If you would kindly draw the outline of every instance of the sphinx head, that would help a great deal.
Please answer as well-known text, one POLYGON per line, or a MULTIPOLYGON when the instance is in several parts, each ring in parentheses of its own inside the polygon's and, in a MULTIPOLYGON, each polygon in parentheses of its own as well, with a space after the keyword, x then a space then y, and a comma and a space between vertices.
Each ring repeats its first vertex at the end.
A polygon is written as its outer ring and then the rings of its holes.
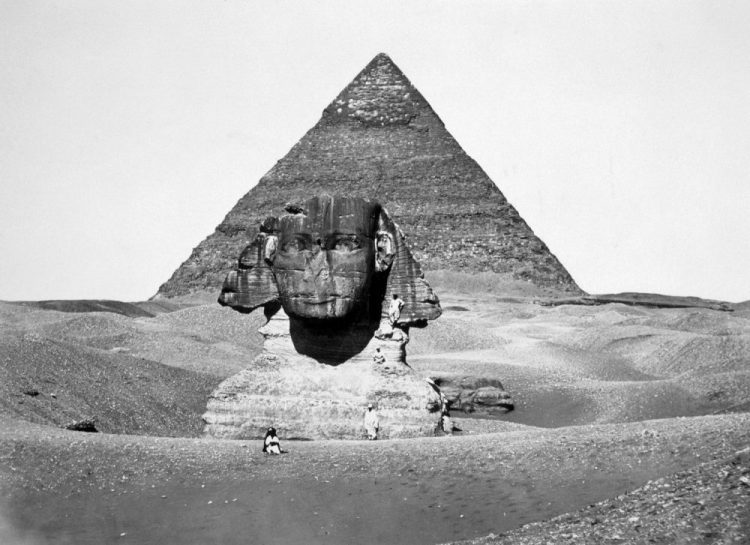
POLYGON ((392 259, 390 233, 377 230, 382 209, 378 204, 356 198, 332 197, 326 195, 308 200, 300 211, 280 217, 277 248, 272 263, 278 287, 280 302, 288 315, 304 319, 335 319, 349 317, 368 308, 370 290, 377 275, 383 267, 376 265, 392 259))
POLYGON ((300 206, 287 206, 287 213, 274 221, 264 222, 256 239, 240 256, 238 270, 231 272, 226 279, 219 302, 245 312, 273 302, 279 302, 289 316, 304 320, 350 319, 380 313, 384 298, 390 298, 391 290, 406 295, 404 317, 411 310, 416 321, 436 318, 440 313, 439 302, 422 278, 421 270, 406 246, 402 233, 379 204, 359 198, 323 196, 310 198, 300 206), (397 279, 391 277, 398 270, 397 279))

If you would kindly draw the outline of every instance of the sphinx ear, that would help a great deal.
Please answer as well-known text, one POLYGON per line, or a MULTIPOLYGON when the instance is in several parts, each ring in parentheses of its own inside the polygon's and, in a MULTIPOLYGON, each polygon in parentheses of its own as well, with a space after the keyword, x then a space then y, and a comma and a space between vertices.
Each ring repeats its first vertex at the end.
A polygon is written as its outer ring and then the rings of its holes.
POLYGON ((270 265, 276 250, 276 236, 260 232, 252 243, 245 248, 239 257, 237 269, 230 272, 226 278, 218 302, 224 306, 229 306, 241 312, 250 312, 257 308, 277 301, 279 296, 276 280, 270 265))
POLYGON ((268 266, 271 266, 275 257, 277 251, 278 241, 278 237, 274 235, 268 235, 265 240, 263 244, 263 258, 265 262, 268 266))
POLYGON ((404 234, 385 209, 381 209, 379 218, 378 241, 378 253, 380 253, 380 233, 385 233, 390 244, 389 250, 392 255, 381 314, 381 318, 387 319, 389 302, 393 294, 397 294, 405 302, 401 312, 401 323, 413 325, 424 325, 427 320, 433 320, 440 316, 441 310, 438 298, 424 279, 420 265, 413 256, 408 246, 404 234))
POLYGON ((396 253, 394 235, 387 231, 378 231, 376 239, 376 272, 385 272, 391 267, 396 253))

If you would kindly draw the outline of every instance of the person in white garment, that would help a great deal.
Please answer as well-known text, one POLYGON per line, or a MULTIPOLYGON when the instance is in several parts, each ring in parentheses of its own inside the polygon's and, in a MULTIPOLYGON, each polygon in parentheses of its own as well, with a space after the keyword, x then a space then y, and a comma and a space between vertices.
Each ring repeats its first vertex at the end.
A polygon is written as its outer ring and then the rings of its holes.
POLYGON ((379 420, 377 414, 373 409, 373 405, 369 403, 364 418, 364 426, 369 440, 376 440, 378 435, 379 425, 379 420))
POLYGON ((276 432, 275 428, 269 427, 265 435, 263 447, 263 452, 267 454, 281 454, 280 442, 276 432))
POLYGON ((373 356, 373 362, 376 364, 381 365, 379 364, 384 364, 386 360, 385 356, 381 351, 380 347, 377 347, 375 352, 373 356))
POLYGON ((394 293, 390 302, 388 312, 390 326, 393 328, 400 317, 401 311, 405 303, 398 295, 394 293))

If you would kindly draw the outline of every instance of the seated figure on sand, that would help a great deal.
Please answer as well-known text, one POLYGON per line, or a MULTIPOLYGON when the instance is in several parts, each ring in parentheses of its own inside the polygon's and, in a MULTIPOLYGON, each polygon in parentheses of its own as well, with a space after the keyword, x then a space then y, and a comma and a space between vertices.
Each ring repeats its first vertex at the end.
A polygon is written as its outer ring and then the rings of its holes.
POLYGON ((422 327, 441 314, 440 304, 407 247, 403 233, 379 204, 359 198, 322 195, 297 206, 286 206, 287 214, 264 221, 254 242, 241 253, 237 269, 228 274, 218 302, 246 313, 262 307, 269 322, 259 330, 265 336, 264 350, 247 369, 223 382, 210 398, 205 416, 207 434, 218 437, 251 438, 261 421, 273 420, 288 438, 361 438, 362 410, 370 403, 377 403, 381 422, 380 437, 406 437, 432 434, 441 415, 429 411, 436 406, 435 395, 406 363, 405 350, 409 327, 422 327), (392 323, 398 323, 399 335, 375 335, 382 330, 394 331, 392 323), (372 353, 381 352, 386 365, 374 363, 372 353), (396 307, 398 315, 389 314, 396 307))
POLYGON ((281 454, 280 440, 277 435, 275 428, 269 427, 265 434, 263 448, 263 452, 269 454, 281 454))
POLYGON ((383 354, 380 349, 380 347, 376 348, 376 351, 373 357, 373 362, 380 365, 380 364, 384 364, 386 360, 384 355, 383 354))

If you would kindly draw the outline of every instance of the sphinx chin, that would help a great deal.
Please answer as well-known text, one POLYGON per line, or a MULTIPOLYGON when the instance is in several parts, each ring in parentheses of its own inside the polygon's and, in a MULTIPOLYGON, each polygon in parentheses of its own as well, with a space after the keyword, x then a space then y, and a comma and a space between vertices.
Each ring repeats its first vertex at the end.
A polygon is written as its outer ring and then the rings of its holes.
POLYGON ((292 319, 311 320, 323 320, 327 322, 334 320, 352 319, 358 315, 359 301, 350 297, 330 296, 326 297, 314 296, 295 296, 287 299, 282 299, 282 306, 284 310, 292 319))

